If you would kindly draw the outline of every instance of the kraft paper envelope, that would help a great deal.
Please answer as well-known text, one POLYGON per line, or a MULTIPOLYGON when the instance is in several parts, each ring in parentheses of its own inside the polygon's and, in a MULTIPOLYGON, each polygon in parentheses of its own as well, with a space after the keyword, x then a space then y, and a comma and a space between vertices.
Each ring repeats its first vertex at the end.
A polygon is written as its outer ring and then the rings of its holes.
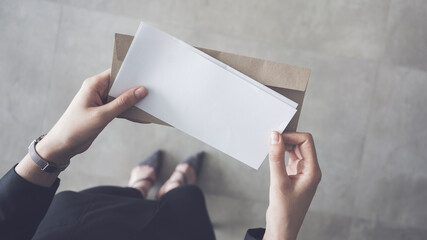
MULTIPOLYGON (((199 48, 200 50, 265 85, 277 92, 292 100, 298 104, 297 111, 291 121, 284 131, 296 131, 304 97, 305 92, 310 74, 310 69, 296 66, 243 56, 209 49, 199 48)), ((110 82, 111 87, 121 66, 134 37, 132 36, 120 34, 116 34, 114 46, 110 82)), ((144 122, 168 125, 168 124, 135 107, 133 107, 119 116, 136 122, 144 122)))
POLYGON ((207 54, 170 35, 165 32, 141 21, 132 43, 108 95, 117 97, 132 87, 140 85, 146 86, 149 92, 148 96, 135 104, 138 108, 217 149, 239 161, 257 170, 267 155, 269 147, 268 140, 272 129, 282 133, 296 112, 297 103, 291 100, 207 54))

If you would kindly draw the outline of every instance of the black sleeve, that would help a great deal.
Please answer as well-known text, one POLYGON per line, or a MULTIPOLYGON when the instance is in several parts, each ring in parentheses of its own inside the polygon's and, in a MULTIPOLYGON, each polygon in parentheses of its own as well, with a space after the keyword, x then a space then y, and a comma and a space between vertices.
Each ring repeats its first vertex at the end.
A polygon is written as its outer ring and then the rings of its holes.
POLYGON ((255 228, 253 229, 248 229, 245 236, 244 240, 262 240, 263 236, 264 236, 265 230, 264 228, 255 228))
POLYGON ((0 239, 31 239, 37 228, 40 222, 44 216, 52 200, 59 185, 59 179, 56 179, 55 183, 50 187, 42 187, 29 182, 18 175, 15 171, 15 166, 6 173, 0 180, 0 239))

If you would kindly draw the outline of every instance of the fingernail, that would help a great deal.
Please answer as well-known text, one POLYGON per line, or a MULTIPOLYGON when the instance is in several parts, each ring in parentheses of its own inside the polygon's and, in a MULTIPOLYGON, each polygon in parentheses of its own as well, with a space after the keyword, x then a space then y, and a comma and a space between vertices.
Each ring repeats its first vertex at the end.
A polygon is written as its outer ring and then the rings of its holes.
POLYGON ((145 88, 141 87, 140 87, 136 89, 134 93, 135 95, 138 99, 143 98, 146 94, 147 93, 145 88))
POLYGON ((279 133, 274 131, 272 133, 271 131, 270 143, 273 144, 278 144, 279 142, 279 133))

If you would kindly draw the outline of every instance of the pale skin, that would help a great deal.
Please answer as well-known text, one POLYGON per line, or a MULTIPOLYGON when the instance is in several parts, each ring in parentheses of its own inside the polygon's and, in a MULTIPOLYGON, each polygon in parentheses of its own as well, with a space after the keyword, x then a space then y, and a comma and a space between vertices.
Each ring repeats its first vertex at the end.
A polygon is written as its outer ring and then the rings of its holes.
POLYGON ((269 162, 270 166, 270 180, 269 205, 266 214, 266 231, 263 239, 278 239, 291 240, 296 239, 299 230, 321 179, 321 173, 317 158, 313 139, 310 133, 285 133, 281 135, 277 132, 272 132, 270 142, 269 162), (288 165, 285 164, 285 152, 289 153, 289 158, 288 165), (285 149, 285 144, 294 146, 291 150, 285 149))
MULTIPOLYGON (((273 131, 271 140, 269 157, 270 167, 270 185, 269 206, 266 213, 266 232, 263 239, 296 239, 297 235, 321 177, 321 173, 317 160, 313 140, 310 134, 300 133, 285 133, 283 136, 273 131), (290 155, 289 165, 285 166, 284 157, 285 150, 284 142, 294 146, 292 150, 286 150, 290 155)), ((41 157, 49 161, 60 165, 69 161, 74 156, 87 150, 98 135, 112 120, 144 98, 148 93, 144 87, 140 86, 130 89, 109 103, 105 103, 107 98, 110 70, 106 70, 102 73, 86 79, 67 109, 51 130, 36 146, 36 150, 41 157)), ((18 175, 35 184, 46 187, 52 186, 59 174, 43 172, 31 159, 28 154, 19 163, 15 169, 18 175)), ((151 182, 145 181, 134 183, 138 178, 150 177, 155 181, 157 177, 153 169, 147 166, 137 166, 132 170, 129 185, 139 190, 144 198, 146 193, 140 190, 141 185, 148 190, 151 186, 151 182)), ((183 175, 175 171, 160 189, 157 198, 182 184, 183 175)), ((189 184, 194 184, 197 179, 193 169, 187 164, 180 164, 175 168, 185 174, 189 184)))

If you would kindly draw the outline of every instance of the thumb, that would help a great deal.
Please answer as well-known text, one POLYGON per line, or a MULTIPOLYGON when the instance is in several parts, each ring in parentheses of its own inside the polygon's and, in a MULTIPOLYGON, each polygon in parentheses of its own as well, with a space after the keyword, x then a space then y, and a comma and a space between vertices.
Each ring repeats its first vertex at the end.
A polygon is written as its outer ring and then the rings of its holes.
POLYGON ((130 89, 123 93, 118 97, 112 101, 103 106, 105 114, 109 117, 107 118, 113 119, 134 105, 146 96, 148 92, 145 87, 137 87, 130 89))
POLYGON ((274 131, 271 133, 270 146, 269 154, 270 176, 270 185, 275 184, 280 184, 288 180, 288 176, 286 171, 285 160, 285 148, 283 139, 280 133, 274 131))

